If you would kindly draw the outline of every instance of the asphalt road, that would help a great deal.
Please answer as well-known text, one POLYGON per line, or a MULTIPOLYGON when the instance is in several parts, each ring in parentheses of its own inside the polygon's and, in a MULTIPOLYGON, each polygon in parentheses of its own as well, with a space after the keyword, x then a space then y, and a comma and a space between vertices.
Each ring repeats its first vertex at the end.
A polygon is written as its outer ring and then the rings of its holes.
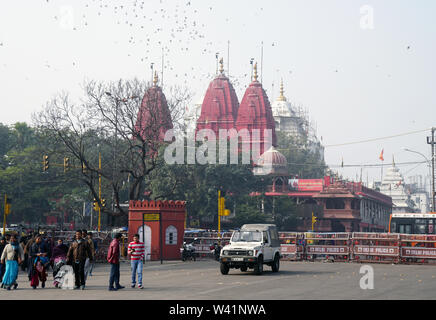
POLYGON ((374 288, 363 290, 360 286, 360 281, 363 274, 358 273, 363 264, 349 263, 296 262, 282 261, 279 273, 272 273, 270 267, 266 267, 263 275, 258 276, 249 271, 243 272, 232 268, 227 276, 221 275, 218 262, 211 260, 195 261, 197 262, 165 261, 162 266, 159 262, 147 262, 144 266, 143 290, 130 288, 130 272, 128 263, 121 264, 121 284, 127 288, 114 292, 108 292, 109 265, 104 264, 96 265, 92 277, 88 278, 86 290, 62 290, 53 287, 51 271, 45 289, 32 290, 25 273, 20 271, 18 280, 19 286, 17 290, 0 290, 0 299, 42 299, 46 300, 95 299, 101 300, 110 299, 122 300, 127 299, 163 300, 167 299, 196 300, 209 299, 213 300, 230 299, 259 300, 322 299, 436 299, 436 265, 386 265, 372 264, 374 272, 374 288))

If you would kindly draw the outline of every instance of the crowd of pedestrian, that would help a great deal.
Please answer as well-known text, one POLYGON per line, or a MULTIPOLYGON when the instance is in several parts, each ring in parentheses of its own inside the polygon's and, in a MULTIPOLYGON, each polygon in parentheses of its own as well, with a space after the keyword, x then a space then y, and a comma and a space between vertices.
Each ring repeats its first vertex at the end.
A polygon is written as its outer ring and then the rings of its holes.
MULTIPOLYGON (((53 239, 43 234, 35 233, 24 236, 19 239, 17 235, 6 235, 0 238, 0 276, 1 288, 8 290, 17 289, 18 285, 17 280, 20 265, 23 271, 27 271, 27 275, 32 288, 45 288, 49 268, 52 269, 54 287, 59 288, 69 270, 74 274, 74 289, 85 290, 87 278, 92 275, 98 244, 92 233, 85 230, 77 230, 71 242, 67 244, 60 238, 55 244, 53 239)), ((122 235, 118 233, 114 236, 107 253, 107 262, 111 265, 108 290, 115 291, 125 288, 120 283, 120 240, 122 235)), ((143 261, 145 256, 144 243, 139 241, 139 237, 137 233, 128 247, 128 254, 131 258, 132 288, 136 287, 136 275, 138 279, 138 288, 142 289, 142 277, 143 261)))

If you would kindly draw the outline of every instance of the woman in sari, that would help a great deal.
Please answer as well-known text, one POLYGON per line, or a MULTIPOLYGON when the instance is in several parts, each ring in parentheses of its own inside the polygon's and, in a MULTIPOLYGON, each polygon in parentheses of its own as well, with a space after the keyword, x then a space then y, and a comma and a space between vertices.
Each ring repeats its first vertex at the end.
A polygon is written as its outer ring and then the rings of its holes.
POLYGON ((66 264, 66 257, 69 247, 64 244, 62 239, 57 240, 57 245, 53 248, 51 260, 52 260, 53 270, 53 275, 54 281, 53 283, 57 289, 59 286, 59 279, 56 279, 56 275, 57 275, 62 266, 66 264))
POLYGON ((18 274, 18 267, 24 258, 24 254, 22 248, 19 244, 16 235, 12 235, 10 239, 10 243, 6 245, 0 258, 2 263, 6 263, 6 268, 5 273, 3 277, 2 287, 10 291, 12 287, 16 289, 18 285, 16 281, 18 274))
POLYGON ((29 257, 31 260, 31 264, 30 277, 31 285, 34 289, 38 288, 39 282, 41 282, 41 287, 44 288, 47 277, 46 269, 49 263, 49 259, 47 258, 48 252, 44 242, 43 243, 42 238, 39 234, 35 239, 33 244, 31 245, 29 253, 29 257))

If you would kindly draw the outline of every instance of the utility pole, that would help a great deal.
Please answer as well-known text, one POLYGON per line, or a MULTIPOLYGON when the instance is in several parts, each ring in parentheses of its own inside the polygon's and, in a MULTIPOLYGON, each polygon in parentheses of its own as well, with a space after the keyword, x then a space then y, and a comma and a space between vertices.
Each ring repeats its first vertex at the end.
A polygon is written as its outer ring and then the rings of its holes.
POLYGON ((5 236, 6 219, 7 213, 8 215, 7 210, 7 194, 5 194, 4 209, 4 214, 3 229, 3 234, 1 235, 5 236))
POLYGON ((218 237, 220 240, 221 236, 221 231, 220 233, 221 227, 221 222, 220 220, 222 212, 221 203, 221 192, 219 189, 218 194, 218 237))
MULTIPOLYGON (((101 152, 99 152, 99 198, 100 204, 102 200, 101 191, 101 152)), ((98 205, 98 230, 100 233, 101 229, 101 205, 98 205)))
POLYGON ((434 136, 436 128, 436 127, 432 127, 432 130, 431 128, 432 133, 431 137, 427 137, 427 144, 431 144, 431 156, 432 156, 431 160, 432 170, 431 174, 432 182, 432 192, 431 196, 432 204, 432 212, 436 212, 435 199, 435 154, 434 149, 435 141, 434 136))

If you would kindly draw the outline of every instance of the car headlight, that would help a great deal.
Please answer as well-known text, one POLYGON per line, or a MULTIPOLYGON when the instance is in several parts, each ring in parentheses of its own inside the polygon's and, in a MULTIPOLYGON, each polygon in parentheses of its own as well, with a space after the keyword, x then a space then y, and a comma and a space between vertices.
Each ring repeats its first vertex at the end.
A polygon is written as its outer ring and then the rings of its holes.
POLYGON ((223 255, 228 255, 228 250, 224 250, 223 253, 223 255))
POLYGON ((249 250, 248 253, 249 256, 253 256, 254 255, 254 251, 253 250, 249 250))

